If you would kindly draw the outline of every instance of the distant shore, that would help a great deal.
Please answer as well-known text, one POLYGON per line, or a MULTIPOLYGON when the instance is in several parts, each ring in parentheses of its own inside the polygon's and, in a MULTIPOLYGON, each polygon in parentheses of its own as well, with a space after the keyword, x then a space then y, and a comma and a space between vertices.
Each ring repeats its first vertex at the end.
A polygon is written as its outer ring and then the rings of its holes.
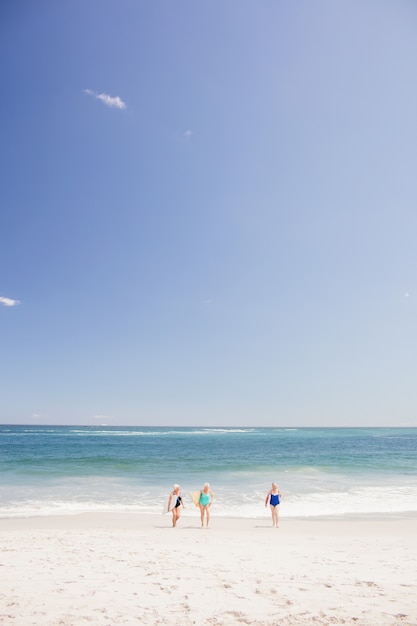
POLYGON ((172 529, 169 515, 117 514, 88 514, 67 516, 0 519, 1 566, 4 575, 0 596, 0 624, 6 626, 79 626, 89 623, 111 626, 139 624, 152 625, 214 625, 249 624, 253 626, 331 624, 359 624, 363 626, 415 626, 417 622, 417 537, 415 516, 308 520, 281 519, 279 529, 273 529, 269 519, 237 519, 216 517, 214 511, 210 529, 201 529, 198 515, 182 517, 177 528, 172 529))

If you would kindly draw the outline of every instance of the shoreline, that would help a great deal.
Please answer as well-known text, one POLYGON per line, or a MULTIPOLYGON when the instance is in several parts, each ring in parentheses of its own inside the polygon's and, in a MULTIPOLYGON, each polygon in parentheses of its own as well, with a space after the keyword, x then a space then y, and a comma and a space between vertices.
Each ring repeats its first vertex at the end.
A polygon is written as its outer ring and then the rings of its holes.
MULTIPOLYGON (((68 513, 19 515, 11 516, 0 516, 0 532, 13 524, 23 527, 30 521, 38 527, 54 526, 54 522, 60 527, 67 525, 71 527, 81 526, 86 527, 100 520, 100 526, 105 519, 111 525, 121 522, 125 525, 127 520, 131 521, 133 527, 149 527, 153 525, 157 527, 169 525, 170 513, 164 513, 158 514, 154 513, 131 511, 97 511, 93 512, 80 512, 68 513), (140 526, 136 523, 140 521, 140 526)), ((413 511, 398 513, 349 513, 341 515, 303 516, 288 517, 280 512, 280 523, 288 527, 293 524, 329 523, 396 522, 417 520, 417 512, 413 511)), ((212 523, 216 525, 216 520, 227 526, 229 521, 235 523, 247 525, 269 523, 270 519, 269 509, 262 515, 251 517, 217 515, 215 509, 212 514, 212 523)), ((187 520, 187 526, 190 520, 194 520, 196 525, 200 525, 199 511, 194 508, 192 513, 186 510, 181 513, 181 520, 187 520)))
POLYGON ((201 528, 197 510, 194 515, 181 518, 177 527, 172 528, 169 514, 99 513, 0 519, 0 564, 5 575, 0 594, 0 624, 6 626, 81 626, 89 622, 109 626, 155 625, 222 626, 249 624, 253 626, 297 626, 357 623, 363 626, 417 626, 417 525, 415 516, 398 519, 388 515, 362 519, 302 519, 282 518, 278 529, 273 528, 270 516, 256 519, 216 517, 214 511, 209 529, 201 528))

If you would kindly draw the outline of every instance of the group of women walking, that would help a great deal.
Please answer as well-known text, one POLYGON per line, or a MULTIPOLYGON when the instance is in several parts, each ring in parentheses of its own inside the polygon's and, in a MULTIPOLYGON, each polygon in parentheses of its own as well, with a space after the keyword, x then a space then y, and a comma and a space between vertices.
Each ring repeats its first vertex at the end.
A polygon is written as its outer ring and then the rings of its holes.
MULTIPOLYGON (((198 492, 192 492, 191 495, 194 504, 200 508, 201 526, 204 527, 204 523, 208 527, 210 519, 211 507, 214 499, 214 495, 210 488, 210 483, 205 483, 202 489, 198 492)), ((168 498, 167 510, 172 513, 172 526, 176 527, 177 523, 180 518, 181 513, 181 509, 185 507, 179 484, 174 484, 173 489, 168 498)), ((282 494, 278 487, 277 483, 272 483, 272 487, 268 492, 265 499, 265 507, 270 506, 273 526, 278 528, 280 502, 282 498, 282 494)))

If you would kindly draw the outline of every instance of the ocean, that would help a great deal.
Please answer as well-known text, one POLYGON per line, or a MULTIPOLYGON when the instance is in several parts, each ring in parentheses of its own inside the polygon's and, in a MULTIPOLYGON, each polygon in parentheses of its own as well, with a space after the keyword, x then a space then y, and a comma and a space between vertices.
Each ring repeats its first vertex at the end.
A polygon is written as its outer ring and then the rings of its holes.
POLYGON ((265 496, 274 480, 283 494, 280 517, 294 518, 370 515, 415 515, 417 511, 417 428, 264 428, 106 427, 0 425, 0 517, 20 517, 98 512, 134 512, 160 515, 173 483, 180 483, 186 506, 184 515, 199 515, 191 502, 190 492, 201 488, 204 482, 209 482, 216 497, 211 514, 228 517, 261 518, 271 514, 264 507, 265 496))

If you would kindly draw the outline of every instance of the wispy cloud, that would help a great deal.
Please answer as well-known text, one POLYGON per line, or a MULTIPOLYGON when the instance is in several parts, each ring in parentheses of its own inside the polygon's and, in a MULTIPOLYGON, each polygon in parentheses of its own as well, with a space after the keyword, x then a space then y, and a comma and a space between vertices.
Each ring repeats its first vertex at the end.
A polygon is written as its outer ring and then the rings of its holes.
POLYGON ((113 97, 108 94, 102 93, 97 93, 89 89, 84 89, 84 93, 88 94, 101 101, 107 106, 111 108, 126 109, 127 106, 125 102, 118 96, 113 97))
POLYGON ((190 139, 193 134, 193 133, 190 129, 186 130, 183 134, 184 138, 189 139, 190 139))
POLYGON ((5 306, 12 307, 17 305, 21 303, 19 302, 21 301, 5 297, 0 297, 0 304, 4 305, 5 306))

